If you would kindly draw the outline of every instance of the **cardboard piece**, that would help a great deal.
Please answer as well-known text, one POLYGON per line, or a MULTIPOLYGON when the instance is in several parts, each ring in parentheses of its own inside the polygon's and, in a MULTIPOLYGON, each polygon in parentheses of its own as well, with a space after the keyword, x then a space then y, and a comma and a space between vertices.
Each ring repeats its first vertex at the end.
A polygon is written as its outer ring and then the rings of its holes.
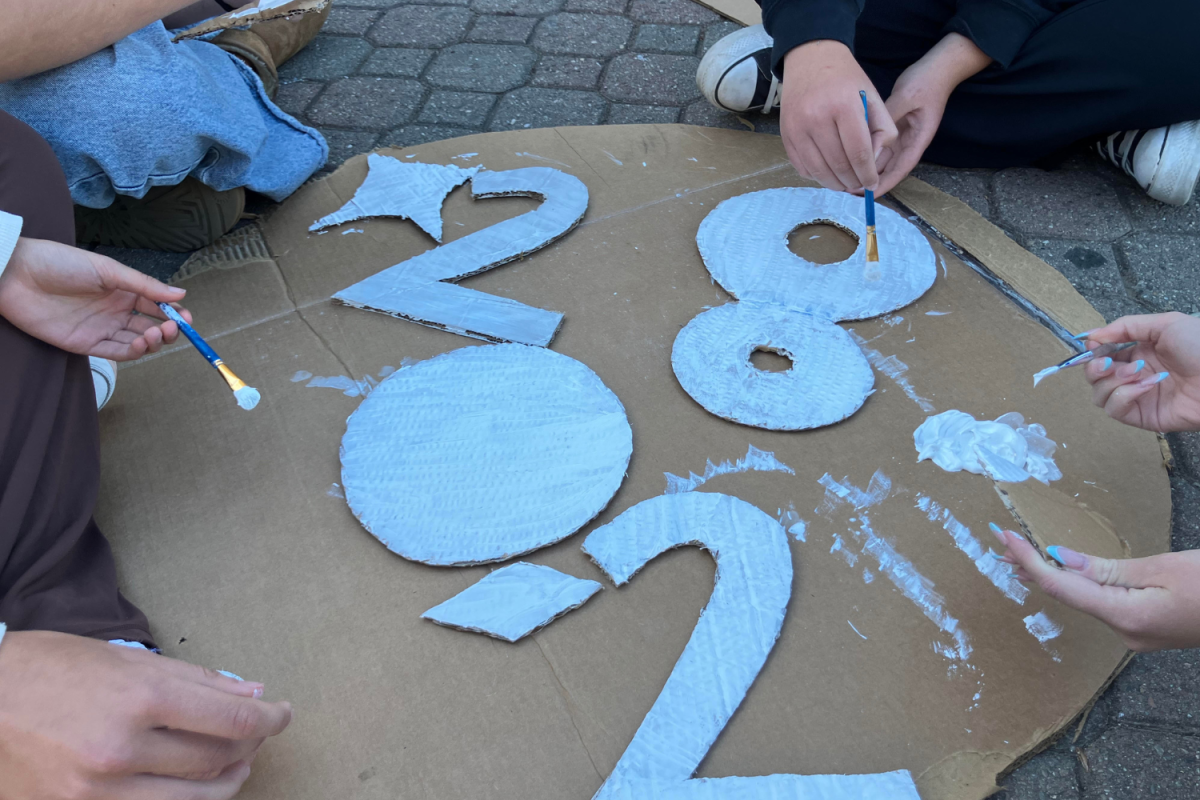
POLYGON ((246 27, 256 22, 295 16, 324 9, 331 0, 259 0, 257 3, 245 6, 201 22, 175 35, 173 41, 197 38, 212 33, 232 28, 246 27))
POLYGON ((697 2, 729 19, 747 26, 758 24, 762 22, 761 9, 756 0, 694 0, 697 2))
MULTIPOLYGON (((669 365, 675 335, 704 308, 732 301, 709 277, 695 247, 696 228, 718 201, 747 192, 800 184, 776 137, 685 126, 621 126, 516 131, 427 144, 399 153, 442 165, 467 152, 491 171, 542 165, 524 153, 559 162, 591 191, 589 210, 577 229, 534 255, 462 281, 472 289, 565 313, 552 349, 593 369, 625 406, 635 443, 627 476, 609 506, 577 535, 523 558, 607 586, 583 607, 512 645, 430 624, 419 615, 483 578, 487 568, 432 568, 390 554, 362 528, 338 493, 340 439, 360 399, 291 380, 298 371, 357 379, 480 342, 331 302, 332 293, 433 246, 411 221, 365 220, 355 236, 309 235, 308 224, 349 200, 367 172, 363 156, 302 189, 262 225, 270 260, 221 261, 183 281, 199 330, 264 398, 255 412, 239 411, 205 362, 179 343, 120 371, 114 397, 101 415, 104 466, 98 518, 115 547, 123 587, 148 614, 167 654, 266 682, 268 697, 291 699, 297 712, 291 728, 262 749, 242 798, 590 798, 610 774, 665 685, 713 591, 714 561, 697 547, 681 547, 655 558, 626 587, 614 588, 579 547, 587 534, 705 465, 742 460, 751 445, 791 470, 720 472, 695 489, 736 497, 768 513, 791 531, 792 591, 778 641, 750 690, 700 765, 697 778, 912 772, 923 800, 982 798, 998 775, 1068 725, 1122 665, 1126 649, 1103 625, 1032 590, 1020 605, 994 585, 938 519, 917 506, 927 496, 985 543, 987 523, 1025 524, 1035 538, 1084 550, 1148 555, 1168 549, 1170 491, 1156 435, 1119 425, 1093 406, 1082 375, 1064 375, 1033 390, 1028 376, 1072 351, 1046 318, 1074 328, 1088 308, 1050 267, 995 247, 985 267, 1025 293, 1016 300, 934 238, 938 278, 924 297, 887 317, 846 324, 876 369, 874 395, 843 423, 805 432, 770 432, 721 421, 681 389, 669 365), (929 414, 952 409, 990 420, 1014 410, 1045 426, 1064 477, 1045 488, 1033 481, 997 487, 989 478, 917 462, 911 434, 929 414), (933 649, 954 639, 879 568, 886 544, 925 579, 972 646, 966 660, 933 649), (876 471, 892 482, 886 499, 865 509, 874 541, 851 503, 827 504, 824 479, 871 494, 876 471), (1042 611, 1064 630, 1044 647, 1024 621, 1042 611)), ((442 210, 448 242, 527 211, 538 203, 531 198, 474 199, 459 187, 442 210)), ((854 243, 837 228, 815 224, 791 236, 793 250, 816 264, 846 258, 854 243)), ((938 232, 953 239, 965 218, 972 235, 1003 236, 945 203, 936 211, 938 232)))

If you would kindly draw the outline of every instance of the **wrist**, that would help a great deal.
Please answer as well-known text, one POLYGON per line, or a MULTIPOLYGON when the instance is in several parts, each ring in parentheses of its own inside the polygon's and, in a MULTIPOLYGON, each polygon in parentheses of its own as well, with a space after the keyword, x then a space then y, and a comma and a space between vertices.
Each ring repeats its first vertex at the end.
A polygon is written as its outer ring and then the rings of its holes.
POLYGON ((981 71, 992 63, 992 59, 983 52, 972 40, 958 33, 949 33, 940 40, 920 61, 928 59, 932 74, 936 75, 946 91, 947 95, 963 82, 981 71))
POLYGON ((790 50, 784 58, 784 70, 785 77, 790 64, 809 64, 817 60, 824 62, 848 57, 853 59, 853 55, 848 46, 838 40, 826 39, 818 39, 806 42, 790 50))

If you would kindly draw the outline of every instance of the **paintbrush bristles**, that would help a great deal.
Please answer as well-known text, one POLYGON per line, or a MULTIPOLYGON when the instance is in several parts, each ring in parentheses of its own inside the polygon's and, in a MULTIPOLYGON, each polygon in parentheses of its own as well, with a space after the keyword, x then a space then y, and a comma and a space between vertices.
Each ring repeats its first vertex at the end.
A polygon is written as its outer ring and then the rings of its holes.
POLYGON ((865 260, 868 262, 879 262, 879 256, 875 226, 871 225, 866 228, 866 251, 865 260))

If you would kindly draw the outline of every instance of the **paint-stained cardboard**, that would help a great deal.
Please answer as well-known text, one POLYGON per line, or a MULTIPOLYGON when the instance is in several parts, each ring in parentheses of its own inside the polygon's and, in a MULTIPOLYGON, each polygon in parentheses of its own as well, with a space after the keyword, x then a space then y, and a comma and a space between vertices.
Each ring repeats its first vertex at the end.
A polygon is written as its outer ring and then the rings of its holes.
MULTIPOLYGON (((674 337, 697 313, 731 299, 711 281, 694 244, 698 224, 725 197, 772 187, 801 185, 776 137, 683 126, 619 126, 484 134, 384 153, 493 170, 552 165, 586 182, 592 199, 583 223, 561 240, 520 260, 464 280, 463 285, 566 314, 552 348, 592 368, 625 405, 635 441, 627 478, 609 506, 579 534, 521 559, 606 585, 590 602, 514 645, 434 625, 419 616, 487 575, 488 568, 435 568, 393 556, 360 526, 340 496, 339 442, 359 398, 291 379, 299 372, 375 380, 384 369, 482 342, 331 302, 333 293, 436 244, 409 220, 361 220, 318 236, 307 227, 347 202, 367 172, 364 156, 300 190, 262 224, 262 241, 247 236, 183 271, 197 328, 264 399, 254 412, 240 411, 214 371, 185 343, 122 369, 102 421, 103 477, 98 519, 115 546, 123 587, 148 615, 167 654, 266 682, 268 697, 290 699, 297 711, 291 728, 263 748, 242 797, 258 800, 353 798, 588 800, 610 773, 671 672, 712 590, 713 561, 694 547, 660 555, 623 587, 614 588, 579 547, 589 531, 668 488, 665 473, 704 475, 707 460, 737 462, 753 444, 794 470, 714 474, 698 491, 729 493, 778 518, 804 520, 805 540, 789 539, 795 579, 782 634, 756 682, 700 767, 699 776, 911 771, 925 800, 974 799, 993 791, 996 777, 1065 728, 1108 682, 1127 651, 1106 627, 1034 590, 1020 607, 987 583, 944 528, 916 507, 919 494, 933 499, 989 546, 988 521, 1026 530, 1038 542, 1110 554, 1147 555, 1167 550, 1171 505, 1166 471, 1156 435, 1119 425, 1094 406, 1078 370, 1052 376, 1034 390, 1032 373, 1070 353, 1057 320, 1074 325, 1095 318, 1057 273, 1019 249, 992 247, 978 272, 935 239, 939 278, 921 300, 887 317, 842 325, 907 368, 900 377, 938 411, 961 409, 983 420, 1014 410, 1046 428, 1064 477, 1050 486, 997 486, 984 477, 917 462, 911 434, 928 414, 878 369, 874 393, 848 421, 808 432, 770 432, 726 422, 701 409, 678 385, 669 363, 674 337), (969 667, 934 652, 937 627, 885 579, 867 582, 831 548, 854 510, 825 508, 822 475, 864 487, 878 469, 894 483, 890 498, 870 510, 873 527, 931 581, 974 645, 969 667), (1022 620, 1043 610, 1065 630, 1043 648, 1022 620), (984 272, 1004 273, 1016 260, 1023 302, 1009 297, 984 272)), ((472 199, 467 186, 454 190, 443 208, 447 241, 536 207, 531 198, 472 199)), ((915 182, 908 185, 938 207, 937 229, 966 251, 1003 235, 915 182)), ((850 248, 832 226, 806 226, 791 238, 809 260, 844 259, 850 248)))
POLYGON ((180 32, 174 36, 174 41, 191 39, 227 29, 246 27, 254 23, 287 17, 294 17, 324 9, 331 0, 260 0, 256 3, 250 4, 218 16, 203 21, 192 27, 180 32))

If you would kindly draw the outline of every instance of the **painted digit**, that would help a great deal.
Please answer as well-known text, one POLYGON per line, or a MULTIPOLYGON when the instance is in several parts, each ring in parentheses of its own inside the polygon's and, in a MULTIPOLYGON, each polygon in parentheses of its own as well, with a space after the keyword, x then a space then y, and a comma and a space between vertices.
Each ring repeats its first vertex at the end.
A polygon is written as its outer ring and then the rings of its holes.
POLYGON ((564 235, 582 219, 588 205, 588 189, 579 179, 553 168, 534 167, 500 172, 482 172, 471 177, 473 196, 479 198, 520 195, 541 197, 544 201, 537 209, 436 248, 388 268, 335 294, 334 299, 351 306, 380 312, 477 338, 544 346, 549 345, 561 323, 561 314, 459 286, 450 283, 530 254, 564 235))
POLYGON ((657 800, 661 798, 729 800, 733 798, 919 800, 907 770, 875 775, 784 775, 690 779, 755 680, 779 635, 791 595, 792 565, 786 534, 777 521, 743 500, 715 493, 689 492, 655 497, 638 504, 587 537, 583 549, 619 587, 653 558, 672 548, 692 544, 710 551, 718 565, 713 593, 665 686, 626 750, 593 800, 657 800))

